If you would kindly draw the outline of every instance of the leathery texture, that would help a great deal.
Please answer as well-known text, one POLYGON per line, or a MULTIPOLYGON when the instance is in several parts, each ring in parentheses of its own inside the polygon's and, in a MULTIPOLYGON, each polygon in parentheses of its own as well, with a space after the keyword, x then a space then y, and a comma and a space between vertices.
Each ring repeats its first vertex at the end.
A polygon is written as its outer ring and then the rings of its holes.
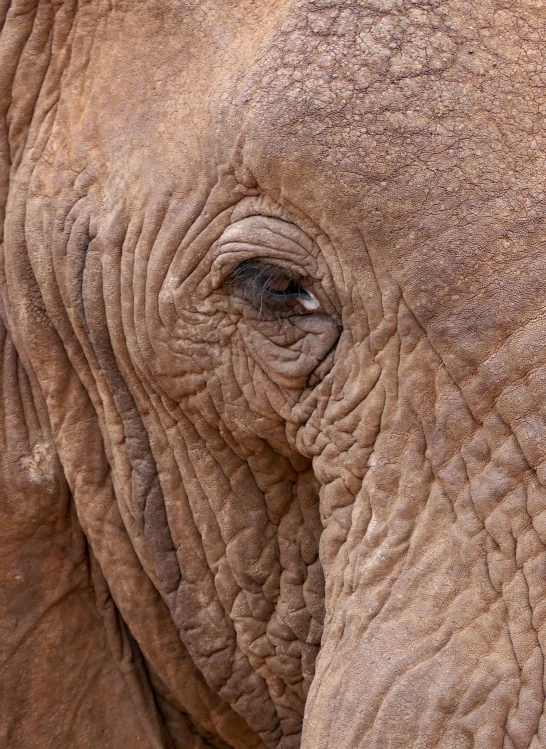
POLYGON ((2 5, 1 132, 3 236, 1 289, 2 481, 6 491, 6 636, 2 654, 11 669, 1 711, 12 716, 1 738, 15 749, 24 749, 38 736, 48 745, 69 740, 79 747, 122 746, 310 749, 406 747, 536 749, 546 745, 544 706, 545 555, 543 274, 542 109, 534 104, 541 77, 542 11, 522 2, 521 19, 499 3, 384 2, 268 2, 258 14, 252 3, 144 3, 133 15, 115 2, 53 3, 28 1, 2 5), (301 290, 289 299, 255 288, 242 293, 233 273, 246 262, 273 265, 301 290), (22 696, 26 689, 41 705, 33 714, 22 696), (23 663, 32 664, 22 686, 16 674, 23 663))
MULTIPOLYGON (((353 367, 369 372, 363 389, 353 393, 353 409, 339 413, 340 394, 321 413, 321 435, 316 442, 317 428, 304 435, 317 455, 313 465, 321 484, 321 513, 325 529, 320 544, 326 576, 326 635, 311 696, 307 732, 321 739, 313 746, 333 746, 341 725, 347 746, 534 747, 544 746, 544 635, 546 492, 524 446, 520 445, 505 407, 493 407, 477 422, 402 299, 393 294, 390 321, 371 339, 350 348, 353 367), (366 702, 356 686, 366 680, 366 702)), ((521 386, 517 398, 532 400, 521 386)))

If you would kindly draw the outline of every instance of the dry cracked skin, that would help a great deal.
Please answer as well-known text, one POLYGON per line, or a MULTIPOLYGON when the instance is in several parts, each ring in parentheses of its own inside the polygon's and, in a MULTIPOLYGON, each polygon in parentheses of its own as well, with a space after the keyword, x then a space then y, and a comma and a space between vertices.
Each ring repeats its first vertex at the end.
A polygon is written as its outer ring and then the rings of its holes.
POLYGON ((1 0, 0 37, 0 394, 0 747, 8 749, 204 749, 538 749, 546 746, 544 653, 546 649, 546 7, 539 0, 142 0, 1 0))

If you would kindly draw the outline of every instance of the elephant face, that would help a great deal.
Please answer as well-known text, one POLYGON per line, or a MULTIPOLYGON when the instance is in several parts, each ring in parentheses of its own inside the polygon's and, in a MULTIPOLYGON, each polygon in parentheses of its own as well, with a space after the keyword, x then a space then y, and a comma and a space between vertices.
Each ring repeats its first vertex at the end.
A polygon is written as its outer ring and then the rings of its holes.
POLYGON ((6 213, 5 304, 18 349, 41 383, 54 440, 86 536, 123 619, 146 659, 154 688, 165 702, 190 715, 192 730, 216 746, 324 749, 334 747, 538 747, 545 744, 543 667, 546 564, 544 270, 544 9, 536 3, 473 2, 316 1, 170 3, 153 0, 133 6, 94 3, 58 12, 51 62, 36 88, 31 119, 23 104, 12 116, 14 177, 6 213))

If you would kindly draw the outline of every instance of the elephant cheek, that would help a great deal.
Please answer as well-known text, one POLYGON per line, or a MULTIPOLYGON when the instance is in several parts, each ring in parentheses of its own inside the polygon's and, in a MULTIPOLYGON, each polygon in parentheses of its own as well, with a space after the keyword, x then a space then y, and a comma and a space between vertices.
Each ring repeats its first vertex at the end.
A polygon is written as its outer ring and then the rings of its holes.
MULTIPOLYGON (((309 698, 302 747, 333 747, 335 736, 344 736, 339 745, 372 748, 425 746, 444 747, 503 746, 503 725, 516 701, 520 683, 520 669, 514 657, 505 604, 480 578, 479 560, 468 563, 452 537, 452 515, 449 503, 439 486, 429 486, 425 505, 418 514, 417 525, 412 527, 394 511, 385 523, 368 510, 373 500, 373 487, 367 486, 357 496, 353 510, 355 524, 365 523, 371 513, 363 539, 350 532, 348 541, 339 552, 327 578, 326 603, 327 616, 317 671, 309 698)), ((540 715, 542 664, 540 648, 530 653, 529 674, 534 664, 537 683, 533 684, 534 712, 540 715)))
MULTIPOLYGON (((379 749, 383 747, 488 747, 544 745, 543 725, 544 619, 542 602, 546 593, 546 556, 539 520, 546 503, 546 494, 507 423, 494 411, 478 422, 469 410, 462 393, 422 334, 400 335, 401 330, 411 331, 411 315, 401 307, 398 312, 398 331, 372 360, 381 367, 367 391, 354 398, 352 412, 329 422, 329 406, 321 419, 329 426, 315 442, 321 446, 312 463, 321 487, 320 498, 323 527, 320 554, 326 577, 325 626, 315 679, 308 698, 302 744, 304 749, 346 746, 379 749)), ((355 382, 367 379, 354 365, 355 382)))

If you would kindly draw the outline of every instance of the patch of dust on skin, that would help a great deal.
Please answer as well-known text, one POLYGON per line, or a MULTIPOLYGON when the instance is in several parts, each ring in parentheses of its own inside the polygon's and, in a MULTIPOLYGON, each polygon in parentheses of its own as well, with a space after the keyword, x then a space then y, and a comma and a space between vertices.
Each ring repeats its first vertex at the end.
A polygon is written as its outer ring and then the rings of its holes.
POLYGON ((39 440, 34 445, 31 452, 19 459, 19 464, 23 471, 25 476, 30 483, 38 485, 54 481, 55 477, 55 449, 53 443, 49 440, 39 440))

